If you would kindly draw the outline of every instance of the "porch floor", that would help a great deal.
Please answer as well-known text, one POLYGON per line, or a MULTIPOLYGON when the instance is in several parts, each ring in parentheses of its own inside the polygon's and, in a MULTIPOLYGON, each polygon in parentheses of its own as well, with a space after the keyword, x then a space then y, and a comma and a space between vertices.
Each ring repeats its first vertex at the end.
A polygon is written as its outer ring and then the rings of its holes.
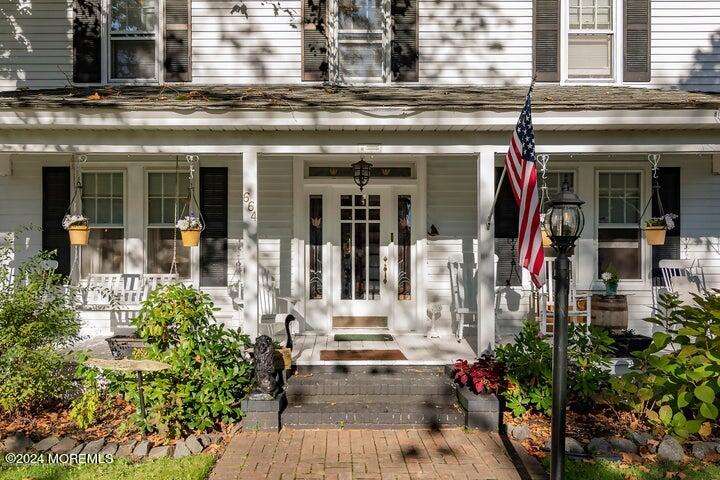
POLYGON ((393 341, 334 341, 334 334, 326 335, 317 335, 308 333, 298 335, 293 338, 293 363, 297 365, 336 365, 340 364, 363 365, 441 365, 452 364, 458 359, 471 359, 476 356, 466 339, 458 343, 456 337, 448 335, 437 338, 429 338, 420 334, 392 334, 393 341), (384 360, 378 361, 362 360, 329 361, 320 359, 321 350, 400 350, 407 360, 384 360))

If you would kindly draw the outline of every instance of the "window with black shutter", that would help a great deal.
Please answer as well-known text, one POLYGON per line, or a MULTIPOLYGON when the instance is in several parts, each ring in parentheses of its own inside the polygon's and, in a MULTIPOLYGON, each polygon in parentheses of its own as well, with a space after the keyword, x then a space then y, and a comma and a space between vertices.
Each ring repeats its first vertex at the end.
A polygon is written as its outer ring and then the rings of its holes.
MULTIPOLYGON (((519 211, 508 180, 504 179, 499 192, 493 215, 495 226, 495 253, 498 257, 496 280, 496 286, 520 286, 522 283, 520 267, 517 261, 517 243, 519 216, 519 211)), ((502 173, 503 167, 495 167, 495 182, 496 190, 502 173)))
POLYGON ((534 0, 533 5, 533 69, 538 81, 543 82, 558 82, 560 78, 560 0, 534 0))
POLYGON ((302 7, 302 81, 328 81, 328 33, 326 20, 327 0, 303 0, 302 7))
POLYGON ((164 38, 165 46, 164 73, 166 82, 191 82, 191 0, 166 0, 165 7, 165 33, 164 38))
POLYGON ((227 241, 228 229, 228 169, 224 167, 201 167, 200 172, 200 207, 205 223, 205 229, 201 237, 200 250, 200 287, 227 286, 228 254, 228 245, 227 241))
POLYGON ((55 258, 58 262, 57 272, 66 275, 70 274, 71 259, 69 239, 68 234, 62 226, 62 221, 70 201, 70 167, 43 167, 42 172, 42 250, 56 252, 55 258))
POLYGON ((624 70, 623 81, 628 82, 649 82, 651 78, 650 63, 651 52, 650 47, 650 14, 651 4, 650 0, 624 0, 624 70))
POLYGON ((399 82, 417 82, 419 77, 418 68, 419 53, 418 48, 418 0, 392 0, 391 6, 392 26, 391 55, 391 66, 392 80, 399 82))

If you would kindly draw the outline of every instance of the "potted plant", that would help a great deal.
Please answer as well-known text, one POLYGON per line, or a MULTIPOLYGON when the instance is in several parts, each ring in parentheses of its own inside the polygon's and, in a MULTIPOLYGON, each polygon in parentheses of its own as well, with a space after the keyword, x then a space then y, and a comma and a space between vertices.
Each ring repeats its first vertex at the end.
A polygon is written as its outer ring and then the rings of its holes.
POLYGON ((191 214, 182 218, 177 221, 176 227, 180 230, 183 246, 190 247, 199 246, 200 236, 203 227, 201 221, 191 213, 191 214))
POLYGON ((89 226, 89 221, 87 217, 80 213, 81 214, 66 214, 62 221, 63 228, 68 231, 70 242, 71 245, 80 246, 88 245, 90 231, 89 226))
POLYGON ((645 232, 646 240, 649 245, 663 245, 665 242, 666 232, 674 228, 675 226, 674 220, 679 217, 675 214, 669 213, 659 217, 652 217, 647 220, 643 229, 645 232))
POLYGON ((484 355, 471 364, 465 360, 457 360, 454 366, 453 378, 457 386, 457 397, 466 414, 466 426, 492 431, 498 431, 501 419, 500 406, 498 395, 502 387, 504 377, 502 367, 493 356, 484 355))
POLYGON ((605 288, 605 296, 614 296, 617 294, 617 290, 619 281, 619 277, 615 269, 610 266, 606 271, 602 273, 601 278, 604 284, 605 288))

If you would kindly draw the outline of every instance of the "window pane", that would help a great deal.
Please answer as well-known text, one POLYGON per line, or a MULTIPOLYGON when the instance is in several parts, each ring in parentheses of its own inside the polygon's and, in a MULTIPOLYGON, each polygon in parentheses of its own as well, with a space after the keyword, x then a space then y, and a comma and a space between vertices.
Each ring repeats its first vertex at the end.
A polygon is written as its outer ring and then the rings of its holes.
POLYGON ((354 224, 354 237, 355 243, 354 247, 355 261, 355 299, 366 299, 366 284, 367 280, 366 273, 367 264, 366 243, 366 223, 360 223, 358 224, 354 224))
POLYGON ((162 224, 162 199, 154 198, 150 198, 148 204, 148 223, 153 224, 162 224))
POLYGON ((147 228, 147 248, 146 252, 147 264, 147 273, 170 273, 172 263, 173 251, 173 239, 176 234, 177 259, 176 261, 178 274, 182 278, 190 278, 190 248, 182 246, 182 242, 179 233, 176 233, 174 228, 147 228))
POLYGON ((111 173, 102 173, 96 175, 97 181, 97 192, 98 196, 110 196, 112 187, 111 186, 112 182, 111 181, 111 173))
POLYGON ((412 222, 411 199, 411 195, 399 195, 398 200, 398 300, 411 300, 411 275, 412 271, 411 248, 411 230, 412 222))
MULTIPOLYGON (((173 198, 169 198, 165 197, 163 201, 163 206, 162 223, 169 224, 174 224, 175 220, 176 200, 173 198)), ((177 209, 177 214, 179 218, 182 206, 178 202, 177 209)))
POLYGON ((95 223, 102 224, 107 224, 111 223, 111 202, 109 198, 98 198, 97 202, 96 221, 95 223))
POLYGON ((373 300, 380 299, 380 224, 379 223, 368 224, 368 272, 369 280, 368 299, 373 300))
POLYGON ((114 79, 155 79, 155 74, 156 63, 155 54, 155 41, 135 39, 129 40, 111 39, 112 51, 111 55, 112 59, 111 77, 114 79))
POLYGON ((382 43, 351 43, 341 42, 339 47, 340 59, 340 71, 342 76, 350 78, 378 78, 382 76, 382 43))
POLYGON ((94 198, 83 198, 82 203, 82 207, 83 213, 89 220, 90 224, 96 223, 96 202, 94 198))
POLYGON ((93 173, 83 173, 82 177, 83 191, 83 196, 91 196, 95 195, 96 189, 96 175, 93 173))
POLYGON ((81 253, 81 268, 82 276, 86 277, 90 274, 100 274, 123 273, 124 257, 124 230, 119 228, 92 228, 88 245, 82 248, 81 253))
POLYGON ((341 299, 347 300, 352 298, 352 224, 348 223, 341 223, 341 246, 342 250, 341 269, 341 299))
POLYGON ((117 198, 121 198, 124 196, 123 181, 123 173, 112 173, 112 196, 117 198))
POLYGON ((340 30, 377 30, 382 28, 383 11, 382 8, 382 0, 338 0, 338 21, 340 30))
POLYGON ((637 228, 630 228, 626 229, 598 229, 598 275, 600 275, 612 266, 618 273, 620 279, 637 279, 641 278, 641 255, 640 230, 637 228))
POLYGON ((155 26, 155 18, 156 12, 154 0, 111 0, 111 32, 130 32, 134 33, 143 32, 154 32, 155 26))
POLYGON ((163 192, 163 174, 159 173, 148 173, 148 192, 150 196, 161 196, 163 192))
POLYGON ((322 211, 322 195, 310 195, 309 218, 310 216, 309 235, 309 299, 322 299, 322 260, 322 243, 323 229, 322 222, 323 218, 322 211))
POLYGON ((601 78, 612 78, 612 35, 606 34, 570 34, 568 41, 568 76, 571 78, 586 78, 590 77, 601 78))
POLYGON ((122 225, 124 221, 123 214, 123 202, 122 198, 118 199, 116 198, 112 200, 112 216, 111 223, 117 225, 122 225))

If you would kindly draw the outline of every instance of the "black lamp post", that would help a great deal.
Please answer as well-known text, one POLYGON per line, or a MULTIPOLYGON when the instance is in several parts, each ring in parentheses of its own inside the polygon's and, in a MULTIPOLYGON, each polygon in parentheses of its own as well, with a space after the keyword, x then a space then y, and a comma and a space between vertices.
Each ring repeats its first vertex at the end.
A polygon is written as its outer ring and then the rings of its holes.
POLYGON ((371 174, 371 169, 372 165, 364 160, 362 157, 358 162, 352 164, 353 172, 353 180, 360 188, 361 193, 364 187, 364 186, 368 184, 371 174))
POLYGON ((555 295, 555 305, 553 333, 554 340, 551 443, 551 480, 563 480, 565 471, 565 440, 567 389, 568 304, 569 276, 570 276, 568 252, 573 248, 584 227, 584 216, 580 207, 584 203, 570 188, 566 179, 561 190, 551 199, 551 206, 545 216, 545 227, 557 254, 554 265, 555 295))

